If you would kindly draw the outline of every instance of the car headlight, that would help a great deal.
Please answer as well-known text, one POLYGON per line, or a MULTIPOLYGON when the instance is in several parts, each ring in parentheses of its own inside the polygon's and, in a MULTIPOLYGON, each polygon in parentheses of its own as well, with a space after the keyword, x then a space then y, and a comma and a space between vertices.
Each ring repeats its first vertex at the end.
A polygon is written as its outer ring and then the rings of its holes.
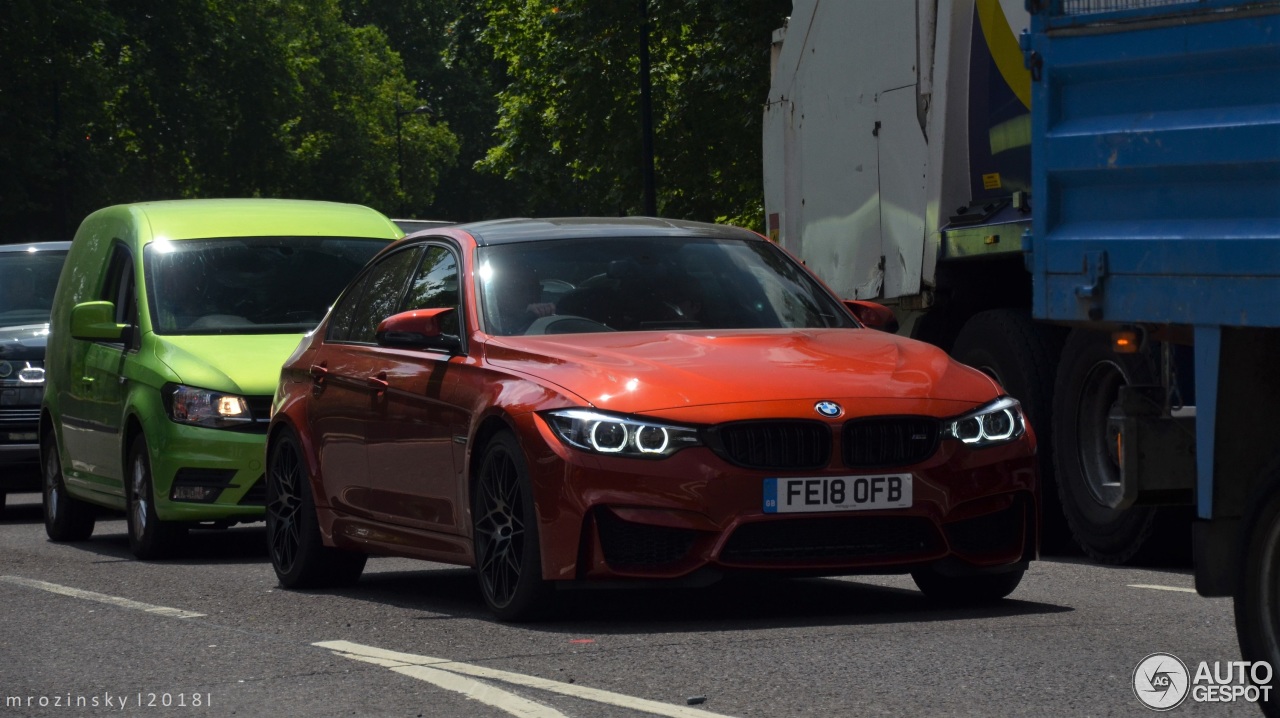
POLYGON ((1007 396, 998 399, 970 413, 943 421, 942 438, 958 439, 968 446, 978 448, 1006 443, 1017 439, 1025 433, 1025 424, 1019 401, 1007 396))
POLYGON ((247 400, 241 396, 181 385, 168 385, 164 394, 166 409, 171 420, 178 423, 221 429, 237 428, 251 423, 253 419, 247 400))
POLYGON ((697 429, 583 409, 562 409, 546 412, 544 416, 562 441, 573 447, 594 453, 639 458, 665 458, 684 448, 701 445, 697 429))

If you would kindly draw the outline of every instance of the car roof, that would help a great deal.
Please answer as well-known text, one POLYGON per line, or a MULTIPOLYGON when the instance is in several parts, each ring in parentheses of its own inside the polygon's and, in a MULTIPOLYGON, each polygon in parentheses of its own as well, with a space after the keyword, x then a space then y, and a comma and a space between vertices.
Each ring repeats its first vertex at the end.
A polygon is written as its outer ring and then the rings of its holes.
POLYGON ((0 245, 0 253, 16 253, 21 252, 32 253, 36 253, 44 251, 68 251, 71 245, 71 241, 48 241, 46 242, 30 242, 6 244, 0 245))
POLYGON ((198 199, 145 202, 107 208, 98 212, 107 214, 121 212, 134 216, 151 237, 175 240, 222 237, 283 236, 358 237, 399 239, 404 233, 381 213, 362 205, 306 200, 252 199, 198 199))
POLYGON ((597 237, 706 237, 765 241, 762 237, 748 230, 725 225, 650 217, 572 217, 568 218, 519 218, 495 220, 458 225, 453 228, 465 231, 473 237, 480 246, 559 239, 597 237))

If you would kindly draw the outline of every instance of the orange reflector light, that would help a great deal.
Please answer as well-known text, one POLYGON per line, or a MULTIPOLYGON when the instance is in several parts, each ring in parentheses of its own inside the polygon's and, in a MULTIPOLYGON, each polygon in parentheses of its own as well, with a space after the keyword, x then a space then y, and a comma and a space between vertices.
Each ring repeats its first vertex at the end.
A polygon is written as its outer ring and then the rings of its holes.
POLYGON ((1126 354, 1134 354, 1138 352, 1140 343, 1138 333, 1132 330, 1120 330, 1112 333, 1112 348, 1115 353, 1126 354))

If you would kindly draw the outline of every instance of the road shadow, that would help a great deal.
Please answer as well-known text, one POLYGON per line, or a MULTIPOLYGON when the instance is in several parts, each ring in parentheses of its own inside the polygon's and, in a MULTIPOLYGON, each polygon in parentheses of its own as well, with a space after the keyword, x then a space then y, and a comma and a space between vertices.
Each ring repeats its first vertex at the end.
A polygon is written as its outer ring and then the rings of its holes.
POLYGON ((43 523, 43 507, 40 494, 11 494, 6 497, 6 505, 0 513, 0 525, 32 524, 43 523))
MULTIPOLYGON (((520 625, 527 630, 580 634, 585 631, 600 634, 730 631, 812 626, 911 623, 1059 613, 1075 610, 1067 606, 1020 600, 1015 597, 991 605, 967 607, 945 607, 927 599, 918 591, 861 583, 855 579, 747 577, 732 577, 705 588, 574 589, 556 591, 556 608, 546 620, 520 625)), ((428 613, 418 620, 472 619, 494 621, 482 600, 474 572, 465 568, 367 573, 355 587, 323 592, 428 613)))
MULTIPOLYGON (((169 558, 147 562, 161 565, 258 564, 268 562, 265 527, 260 524, 222 529, 192 529, 169 558)), ((114 516, 99 522, 92 537, 86 541, 65 544, 82 550, 100 555, 103 559, 94 563, 136 560, 130 551, 126 523, 114 516)))

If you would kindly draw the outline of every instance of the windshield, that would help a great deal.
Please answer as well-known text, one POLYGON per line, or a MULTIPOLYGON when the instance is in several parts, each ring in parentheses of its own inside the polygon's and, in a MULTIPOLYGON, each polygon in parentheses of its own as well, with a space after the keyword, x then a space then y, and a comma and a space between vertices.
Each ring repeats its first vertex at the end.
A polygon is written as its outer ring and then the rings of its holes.
POLYGON ((229 334, 306 332, 317 324, 342 289, 388 240, 305 236, 287 237, 235 238, 152 242, 145 247, 146 290, 154 332, 161 334, 229 334))
POLYGON ((478 252, 478 281, 486 332, 499 335, 694 329, 854 327, 847 311, 781 250, 766 242, 691 237, 556 239, 482 247, 478 252))
POLYGON ((53 299, 66 251, 47 251, 0 253, 0 327, 6 327, 48 323, 53 299))

